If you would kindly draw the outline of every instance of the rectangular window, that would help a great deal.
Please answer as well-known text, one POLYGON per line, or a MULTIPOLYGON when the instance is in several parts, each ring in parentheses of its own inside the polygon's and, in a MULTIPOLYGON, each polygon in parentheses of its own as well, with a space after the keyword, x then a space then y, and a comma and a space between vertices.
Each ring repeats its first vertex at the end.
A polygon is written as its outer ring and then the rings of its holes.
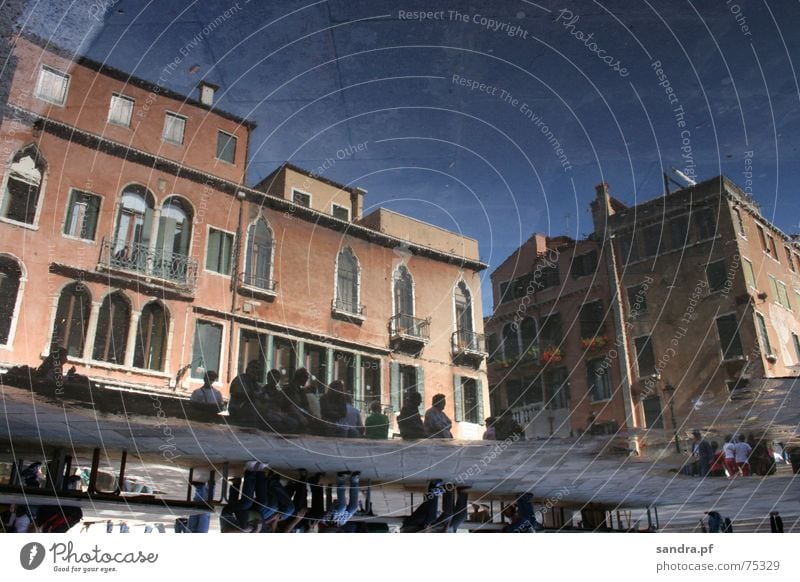
POLYGON ((609 366, 604 358, 592 360, 587 362, 587 384, 590 397, 592 402, 607 400, 612 397, 612 389, 609 372, 609 366))
POLYGON ((579 316, 579 323, 582 338, 593 338, 603 333, 604 329, 604 320, 605 316, 603 302, 598 300, 582 305, 579 316))
POLYGON ((761 245, 764 252, 769 253, 769 249, 766 237, 765 231, 762 225, 758 224, 756 225, 761 245))
POLYGON ((184 141, 185 126, 186 122, 186 117, 167 112, 165 115, 165 121, 162 136, 163 140, 178 145, 182 145, 184 141))
POLYGON ((235 163, 237 139, 236 137, 220 130, 218 132, 216 156, 217 159, 233 164, 235 163))
POLYGON ((766 324, 764 317, 760 313, 756 313, 756 317, 761 344, 763 353, 768 356, 773 355, 772 348, 766 324))
POLYGON ((651 336, 643 336, 635 339, 636 357, 638 372, 638 377, 642 378, 656 374, 656 364, 654 351, 651 336))
POLYGON ((560 314, 554 313, 542 319, 540 323, 540 343, 543 349, 547 349, 561 346, 563 338, 561 319, 560 314))
POLYGON ((345 206, 339 205, 334 203, 332 206, 332 215, 336 218, 346 221, 350 221, 350 214, 349 209, 345 206))
POLYGON ((697 240, 703 240, 715 237, 716 235, 716 227, 714 211, 710 208, 704 207, 695 211, 693 215, 694 219, 697 237, 697 240))
POLYGON ((218 273, 225 275, 230 275, 231 269, 231 259, 233 240, 233 235, 210 227, 209 231, 206 258, 206 269, 218 273))
POLYGON ((539 288, 544 289, 560 285, 560 277, 558 265, 544 266, 540 271, 539 288))
POLYGON ((46 66, 42 66, 39 76, 35 93, 36 97, 42 100, 58 105, 64 105, 66 101, 69 82, 69 75, 52 68, 46 66))
POLYGON ((796 266, 794 260, 793 254, 791 250, 787 247, 785 247, 785 251, 789 267, 792 272, 797 272, 796 266))
POLYGON ((657 255, 660 248, 662 229, 660 224, 655 224, 642 229, 642 238, 644 239, 645 255, 648 257, 652 257, 657 255))
POLYGON ((196 323, 193 347, 191 373, 191 377, 197 379, 202 379, 206 371, 214 371, 221 375, 220 364, 220 356, 222 344, 222 336, 223 330, 222 325, 197 319, 196 323))
POLYGON ((96 231, 101 199, 100 197, 92 194, 76 190, 70 191, 70 198, 64 228, 64 234, 70 236, 86 240, 94 240, 96 231))
POLYGON ((710 292, 715 292, 723 290, 726 285, 726 262, 724 259, 710 263, 706 266, 706 274, 710 292))
POLYGON ((786 285, 783 282, 779 281, 777 283, 778 296, 778 300, 779 304, 789 310, 792 310, 788 292, 786 285))
POLYGON ((663 429, 663 415, 660 396, 656 395, 653 395, 646 398, 642 401, 646 428, 653 429, 663 429))
POLYGON ((598 255, 596 251, 592 251, 592 252, 577 256, 573 260, 571 264, 571 275, 573 279, 594 274, 597 268, 598 260, 598 255))
POLYGON ((718 317, 716 321, 720 344, 723 354, 725 360, 743 356, 744 352, 739 333, 737 317, 733 314, 718 317))
POLYGON ((324 347, 306 343, 304 347, 304 366, 313 377, 323 382, 327 382, 327 349, 324 347))
POLYGON ((478 392, 478 384, 475 379, 463 377, 462 382, 463 414, 463 421, 476 424, 480 424, 483 420, 480 416, 480 411, 479 400, 480 396, 478 392))
POLYGON ((630 313, 631 317, 635 318, 647 312, 647 295, 645 287, 642 285, 636 285, 627 288, 627 294, 630 313))
POLYGON ((108 116, 108 120, 110 123, 126 127, 130 127, 134 104, 134 100, 130 98, 117 94, 112 94, 108 116))
POLYGON ((734 208, 735 225, 736 225, 738 235, 742 237, 742 238, 746 238, 746 232, 742 214, 739 208, 734 208))
POLYGON ((360 372, 361 376, 360 381, 363 391, 364 398, 367 404, 376 400, 380 402, 382 400, 381 383, 381 363, 379 359, 375 358, 362 357, 361 362, 361 368, 360 372))
POLYGON ((744 275, 746 282, 749 287, 753 289, 757 289, 754 271, 753 266, 751 261, 747 259, 743 259, 743 267, 744 275))
POLYGON ((689 243, 688 236, 689 215, 683 215, 669 221, 670 247, 672 249, 681 249, 689 243))
POLYGON ((768 254, 777 261, 779 260, 776 243, 774 237, 771 235, 767 234, 768 248, 768 254))
POLYGON ((512 294, 508 291, 511 281, 501 282, 499 287, 500 299, 500 303, 503 303, 512 299, 512 294))
POLYGON ((768 278, 770 287, 771 296, 774 302, 779 303, 780 302, 776 278, 769 274, 768 278))
MULTIPOLYGON (((262 334, 248 329, 242 329, 240 332, 239 349, 238 368, 237 373, 241 374, 245 372, 249 362, 256 360, 263 363, 267 361, 267 348, 268 342, 266 334, 262 334)), ((263 383, 266 379, 266 369, 259 381, 263 383)))
POLYGON ((355 392, 355 382, 357 371, 355 367, 355 359, 354 354, 336 350, 333 355, 334 358, 333 379, 341 381, 345 391, 349 396, 353 397, 355 392))
POLYGON ((307 208, 311 208, 311 195, 297 190, 293 190, 293 202, 298 205, 307 208))
POLYGON ((795 351, 795 356, 797 361, 800 363, 800 337, 797 333, 792 333, 793 343, 795 351))
POLYGON ((562 367, 552 370, 545 371, 544 379, 547 401, 546 406, 550 409, 564 409, 569 407, 569 392, 568 373, 567 368, 562 367))
POLYGON ((297 355, 297 343, 287 338, 277 337, 273 337, 273 347, 272 362, 273 368, 278 369, 281 373, 282 383, 288 383, 292 381, 296 367, 297 355))

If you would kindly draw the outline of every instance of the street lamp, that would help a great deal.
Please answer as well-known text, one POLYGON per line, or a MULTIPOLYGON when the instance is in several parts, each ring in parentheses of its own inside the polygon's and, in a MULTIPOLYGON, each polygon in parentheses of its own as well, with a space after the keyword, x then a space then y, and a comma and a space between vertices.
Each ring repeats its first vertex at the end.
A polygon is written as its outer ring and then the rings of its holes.
POLYGON ((669 404, 671 422, 674 435, 674 438, 676 453, 680 454, 681 452, 677 431, 677 427, 674 409, 674 401, 673 399, 675 391, 675 387, 668 383, 662 390, 662 392, 667 399, 669 404))

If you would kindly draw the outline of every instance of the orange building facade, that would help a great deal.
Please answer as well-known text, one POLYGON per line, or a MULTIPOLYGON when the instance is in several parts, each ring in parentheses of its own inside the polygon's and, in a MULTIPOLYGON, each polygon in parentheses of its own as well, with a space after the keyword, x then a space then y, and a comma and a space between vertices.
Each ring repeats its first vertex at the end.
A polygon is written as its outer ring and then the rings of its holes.
POLYGON ((197 100, 49 46, 34 38, 19 38, 14 47, 18 63, 1 127, 3 176, 0 204, 0 364, 6 368, 19 364, 38 365, 55 344, 66 348, 67 366, 109 387, 186 395, 200 385, 204 370, 216 370, 222 392, 250 360, 257 359, 289 376, 302 365, 324 384, 340 378, 361 408, 378 399, 388 411, 398 412, 406 389, 417 387, 428 407, 433 394, 444 393, 457 437, 479 439, 488 399, 480 288, 481 261, 476 241, 380 208, 363 217, 364 191, 338 184, 286 163, 253 188, 246 186, 247 150, 252 123, 215 109, 213 85, 201 84, 197 100))

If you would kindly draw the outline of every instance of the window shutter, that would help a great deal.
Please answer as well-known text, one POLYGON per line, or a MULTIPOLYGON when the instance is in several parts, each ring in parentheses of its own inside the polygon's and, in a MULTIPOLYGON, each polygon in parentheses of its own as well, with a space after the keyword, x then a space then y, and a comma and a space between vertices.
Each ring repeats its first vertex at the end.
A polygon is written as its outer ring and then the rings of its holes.
POLYGON ((326 355, 326 376, 325 381, 326 385, 330 385, 334 379, 334 350, 331 348, 327 348, 326 355))
POLYGON ((422 398, 419 408, 420 414, 424 415, 426 406, 424 378, 424 368, 420 366, 416 367, 416 386, 417 390, 422 398))
POLYGON ((209 231, 206 258, 206 268, 210 270, 217 271, 218 267, 216 258, 219 256, 219 237, 217 231, 213 230, 209 231))
POLYGON ((483 387, 483 383, 481 379, 476 379, 476 401, 477 403, 476 408, 478 424, 483 424, 485 416, 484 415, 484 402, 483 387))
POLYGON ((265 366, 269 372, 274 366, 274 336, 268 334, 266 338, 265 359, 265 366))
POLYGON ((361 354, 355 354, 352 361, 354 384, 353 388, 354 392, 354 398, 357 400, 363 400, 364 396, 362 387, 361 376, 361 354))
POLYGON ((455 421, 459 422, 463 421, 463 401, 462 378, 460 375, 454 375, 454 411, 455 421))
POLYGON ((87 211, 84 220, 84 238, 91 240, 95 238, 96 229, 97 225, 100 207, 100 198, 96 196, 87 196, 87 211))
POLYGON ((394 412, 399 412, 400 408, 401 395, 400 374, 400 366, 398 362, 390 362, 390 404, 394 412))
POLYGON ((296 363, 295 370, 300 368, 305 367, 305 343, 299 340, 296 344, 296 363))

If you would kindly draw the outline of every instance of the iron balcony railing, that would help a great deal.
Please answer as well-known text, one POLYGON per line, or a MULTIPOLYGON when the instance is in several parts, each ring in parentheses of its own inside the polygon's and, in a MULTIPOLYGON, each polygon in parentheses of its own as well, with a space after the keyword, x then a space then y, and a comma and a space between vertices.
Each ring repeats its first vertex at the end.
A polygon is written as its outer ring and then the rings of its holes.
POLYGON ((275 293, 277 288, 277 281, 269 278, 259 276, 253 273, 242 272, 239 277, 240 284, 245 287, 271 293, 275 293))
POLYGON ((429 331, 430 325, 430 320, 417 318, 407 314, 397 314, 390 318, 389 326, 391 339, 409 339, 424 342, 428 342, 430 335, 429 331))
POLYGON ((332 301, 332 309, 336 312, 354 316, 363 317, 365 308, 364 306, 353 301, 337 298, 332 301))
POLYGON ((485 335, 468 330, 460 329, 452 334, 452 346, 454 355, 470 355, 486 357, 485 342, 485 335))
POLYGON ((100 265, 108 269, 138 274, 145 277, 159 279, 170 283, 187 291, 193 291, 196 283, 198 264, 196 260, 185 255, 157 249, 152 249, 147 245, 112 239, 103 239, 101 249, 99 261, 100 265))

